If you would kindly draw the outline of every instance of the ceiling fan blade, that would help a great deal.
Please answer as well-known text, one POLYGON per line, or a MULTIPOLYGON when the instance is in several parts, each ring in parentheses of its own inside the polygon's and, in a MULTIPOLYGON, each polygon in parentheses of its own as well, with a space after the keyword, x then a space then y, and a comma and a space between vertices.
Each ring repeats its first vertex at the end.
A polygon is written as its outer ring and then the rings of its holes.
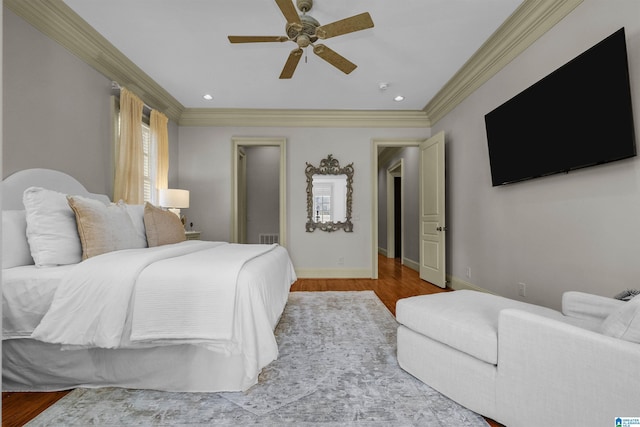
POLYGON ((229 41, 232 43, 244 43, 265 42, 284 42, 289 40, 289 38, 285 36, 228 36, 229 41))
POLYGON ((302 25, 300 18, 296 9, 292 1, 293 0, 276 0, 276 2, 281 11, 288 23, 296 23, 302 25))
POLYGON ((370 28, 375 27, 369 12, 366 12, 361 14, 357 15, 325 25, 321 26, 316 29, 316 34, 320 39, 325 39, 370 28))
POLYGON ((279 78, 282 79, 290 79, 293 75, 298 64, 302 56, 303 52, 304 51, 300 48, 292 50, 287 60, 279 78))
POLYGON ((345 58, 326 46, 321 44, 317 44, 313 48, 314 53, 340 70, 347 74, 351 73, 358 66, 345 58))

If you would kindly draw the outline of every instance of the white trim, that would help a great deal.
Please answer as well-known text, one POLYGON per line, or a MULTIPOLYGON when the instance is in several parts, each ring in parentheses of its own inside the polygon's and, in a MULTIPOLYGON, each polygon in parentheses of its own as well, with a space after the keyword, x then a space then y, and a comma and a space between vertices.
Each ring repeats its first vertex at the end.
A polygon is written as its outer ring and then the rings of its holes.
POLYGON ((188 108, 183 111, 179 122, 179 126, 216 126, 239 127, 321 127, 344 128, 362 127, 369 128, 429 128, 431 125, 425 112, 421 110, 413 111, 340 110, 295 110, 273 109, 216 109, 188 108))
POLYGON ((448 287, 454 290, 472 290, 487 293, 493 293, 489 291, 476 285, 451 275, 447 275, 448 287))
POLYGON ((420 266, 418 262, 407 258, 403 258, 403 265, 419 273, 420 266))
POLYGON ((299 278, 308 278, 337 279, 337 278, 344 279, 369 278, 370 272, 368 269, 295 269, 296 275, 299 278))
POLYGON ((286 173, 287 168, 286 157, 286 138, 272 137, 266 137, 262 138, 254 137, 232 137, 232 150, 231 201, 231 242, 237 242, 239 232, 237 218, 237 211, 238 203, 237 196, 238 188, 237 184, 238 162, 238 152, 242 146, 276 146, 280 148, 279 216, 279 224, 280 246, 287 247, 287 207, 286 203, 287 189, 286 182, 287 184, 286 173))

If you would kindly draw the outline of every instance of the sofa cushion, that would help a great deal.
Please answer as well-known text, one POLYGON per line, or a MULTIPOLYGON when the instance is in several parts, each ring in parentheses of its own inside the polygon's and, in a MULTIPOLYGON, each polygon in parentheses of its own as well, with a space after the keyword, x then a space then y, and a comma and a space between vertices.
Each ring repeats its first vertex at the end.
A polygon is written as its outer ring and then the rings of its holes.
POLYGON ((625 303, 607 317, 602 324, 602 333, 606 335, 637 343, 640 343, 640 295, 635 297, 630 301, 625 303))
POLYGON ((519 309, 536 314, 564 321, 564 316, 558 311, 486 293, 466 290, 419 296, 398 300, 396 307, 396 317, 398 322, 415 331, 430 338, 450 346, 488 363, 497 364, 498 334, 498 322, 500 310, 511 308, 519 309))

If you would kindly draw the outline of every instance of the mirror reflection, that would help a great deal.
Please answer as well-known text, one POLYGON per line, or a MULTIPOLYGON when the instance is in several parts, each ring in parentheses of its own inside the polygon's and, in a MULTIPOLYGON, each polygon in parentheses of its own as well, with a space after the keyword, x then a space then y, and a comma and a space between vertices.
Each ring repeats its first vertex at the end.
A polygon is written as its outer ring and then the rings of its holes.
POLYGON ((307 215, 306 232, 312 232, 316 229, 329 232, 341 229, 347 232, 352 232, 351 213, 353 169, 352 163, 344 167, 340 166, 339 161, 330 154, 327 158, 322 160, 317 168, 308 162, 305 171, 307 178, 307 215))
POLYGON ((314 217, 315 222, 320 223, 324 223, 334 221, 346 221, 346 202, 347 176, 343 174, 335 176, 321 175, 316 175, 313 175, 313 195, 314 217))

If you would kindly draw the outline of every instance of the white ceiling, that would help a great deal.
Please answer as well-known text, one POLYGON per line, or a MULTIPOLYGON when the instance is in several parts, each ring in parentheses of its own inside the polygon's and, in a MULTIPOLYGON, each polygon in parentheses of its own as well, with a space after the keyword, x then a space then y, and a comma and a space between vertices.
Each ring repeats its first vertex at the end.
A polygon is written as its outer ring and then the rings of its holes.
POLYGON ((70 7, 125 55, 187 108, 244 108, 366 110, 421 110, 452 76, 520 4, 523 0, 315 0, 310 14, 323 25, 363 12, 369 12, 375 24, 373 28, 325 40, 324 44, 359 66, 347 76, 309 51, 307 64, 303 56, 292 79, 283 81, 278 78, 290 51, 297 46, 292 42, 276 43, 230 44, 226 35, 285 35, 285 20, 274 0, 63 0, 70 7), (205 101, 202 97, 206 92, 214 96, 213 101, 205 101), (379 83, 388 83, 387 91, 380 91, 379 83), (403 103, 392 100, 397 95, 405 96, 403 103))

